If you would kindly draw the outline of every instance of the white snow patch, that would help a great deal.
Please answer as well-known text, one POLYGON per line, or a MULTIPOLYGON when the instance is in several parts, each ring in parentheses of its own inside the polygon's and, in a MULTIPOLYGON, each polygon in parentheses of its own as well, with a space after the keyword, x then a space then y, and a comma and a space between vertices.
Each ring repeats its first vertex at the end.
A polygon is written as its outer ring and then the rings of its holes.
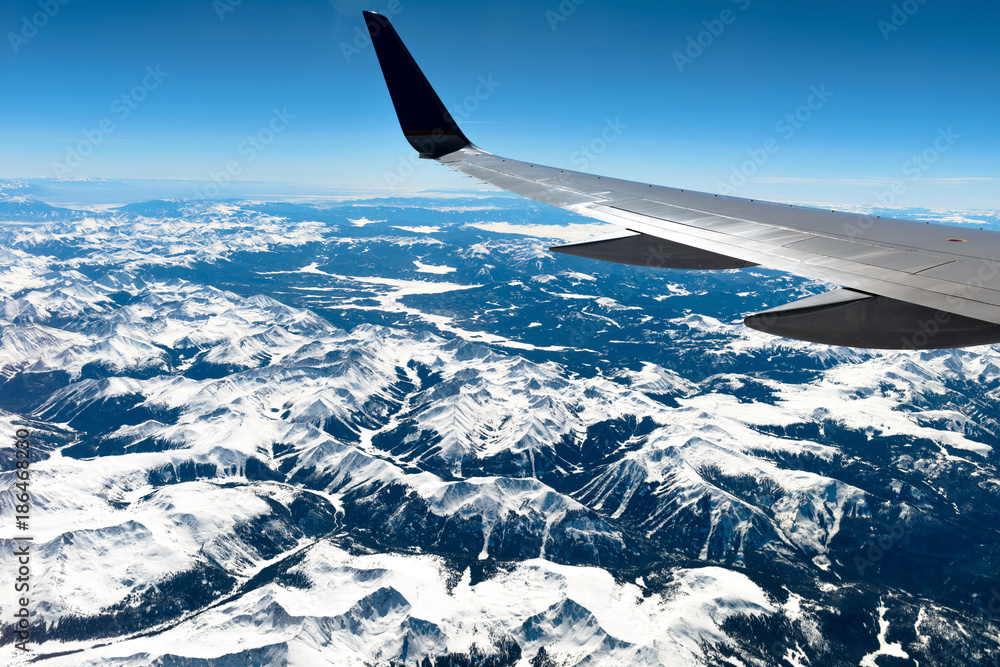
POLYGON ((387 222, 383 219, 379 220, 371 220, 363 217, 356 219, 349 219, 348 221, 353 225, 358 227, 362 227, 367 225, 387 222))
POLYGON ((414 260, 413 264, 417 266, 417 271, 422 273, 439 274, 446 274, 455 272, 458 269, 447 266, 441 266, 424 264, 418 260, 414 260))
POLYGON ((591 275, 573 271, 562 271, 560 275, 574 281, 589 281, 596 282, 597 279, 591 275))
POLYGON ((428 234, 440 232, 442 228, 439 226, 392 226, 392 228, 413 233, 422 234, 428 234))
POLYGON ((883 601, 881 601, 878 609, 879 615, 879 629, 878 639, 880 646, 876 651, 863 657, 860 663, 860 667, 877 667, 876 658, 881 655, 906 659, 911 658, 903 649, 901 644, 897 642, 890 644, 886 643, 886 637, 889 627, 889 622, 885 619, 885 615, 888 610, 883 601))

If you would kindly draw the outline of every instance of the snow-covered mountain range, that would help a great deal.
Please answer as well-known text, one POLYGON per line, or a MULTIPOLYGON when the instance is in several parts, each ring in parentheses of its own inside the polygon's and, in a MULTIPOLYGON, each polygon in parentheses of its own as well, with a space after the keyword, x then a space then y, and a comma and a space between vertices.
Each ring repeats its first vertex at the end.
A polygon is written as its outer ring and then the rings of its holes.
MULTIPOLYGON (((533 665, 675 665, 998 664, 1000 657, 998 414, 1000 351, 991 347, 919 353, 887 353, 829 348, 768 337, 740 326, 740 316, 823 287, 763 270, 698 274, 598 265, 545 252, 550 240, 587 236, 594 225, 500 195, 294 202, 161 200, 95 211, 48 207, 8 182, 0 191, 0 423, 32 429, 33 653, 44 664, 533 665)), ((4 447, 0 506, 7 527, 15 516, 13 449, 4 447)), ((3 591, 4 663, 24 658, 9 642, 13 591, 3 591)), ((16 570, 10 526, 1 533, 0 572, 16 570)), ((995 220, 977 211, 976 224, 995 220)))

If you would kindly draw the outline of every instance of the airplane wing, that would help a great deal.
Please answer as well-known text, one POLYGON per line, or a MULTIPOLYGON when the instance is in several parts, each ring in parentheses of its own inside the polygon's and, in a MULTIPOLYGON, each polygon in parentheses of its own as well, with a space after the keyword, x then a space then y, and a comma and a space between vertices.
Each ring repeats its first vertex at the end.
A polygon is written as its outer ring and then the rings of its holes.
POLYGON ((708 270, 731 269, 759 265, 843 286, 839 289, 746 317, 745 325, 776 335, 834 345, 890 349, 934 349, 1000 343, 1000 232, 831 211, 657 186, 549 167, 498 156, 480 149, 466 138, 386 18, 372 12, 363 12, 404 135, 421 157, 437 160, 448 167, 524 197, 622 227, 624 231, 578 243, 554 247, 553 251, 605 261, 653 267, 708 270))

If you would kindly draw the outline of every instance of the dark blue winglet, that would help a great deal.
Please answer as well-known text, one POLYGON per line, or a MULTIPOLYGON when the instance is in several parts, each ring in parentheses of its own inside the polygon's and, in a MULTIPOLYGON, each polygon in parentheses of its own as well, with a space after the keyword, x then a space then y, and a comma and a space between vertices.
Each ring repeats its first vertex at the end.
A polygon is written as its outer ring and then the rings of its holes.
POLYGON ((363 14, 391 97, 403 132, 410 144, 420 153, 421 157, 436 158, 446 155, 471 144, 459 128, 446 108, 425 77, 386 17, 365 10, 363 14))

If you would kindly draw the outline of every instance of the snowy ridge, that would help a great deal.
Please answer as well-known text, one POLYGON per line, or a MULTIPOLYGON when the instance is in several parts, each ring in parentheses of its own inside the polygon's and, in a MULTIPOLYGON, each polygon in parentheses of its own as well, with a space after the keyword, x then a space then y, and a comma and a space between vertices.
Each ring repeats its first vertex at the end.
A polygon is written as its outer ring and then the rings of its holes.
MULTIPOLYGON (((727 641, 719 626, 728 617, 739 614, 766 615, 776 612, 765 593, 744 576, 718 567, 677 571, 670 593, 645 597, 635 584, 620 585, 599 569, 559 566, 543 560, 526 561, 513 570, 491 580, 472 584, 467 571, 450 591, 444 584, 448 566, 438 558, 423 556, 354 556, 331 545, 317 545, 292 572, 308 573, 308 588, 271 585, 155 637, 137 639, 88 653, 89 665, 114 656, 162 655, 184 645, 183 655, 208 659, 227 655, 206 647, 241 645, 241 650, 258 650, 277 645, 287 646, 289 664, 307 664, 331 655, 341 656, 339 664, 357 666, 422 655, 469 651, 486 635, 514 628, 513 637, 524 643, 523 655, 534 655, 540 647, 573 665, 678 664, 698 659, 701 642, 727 641)), ((50 664, 81 664, 75 655, 50 664)))

